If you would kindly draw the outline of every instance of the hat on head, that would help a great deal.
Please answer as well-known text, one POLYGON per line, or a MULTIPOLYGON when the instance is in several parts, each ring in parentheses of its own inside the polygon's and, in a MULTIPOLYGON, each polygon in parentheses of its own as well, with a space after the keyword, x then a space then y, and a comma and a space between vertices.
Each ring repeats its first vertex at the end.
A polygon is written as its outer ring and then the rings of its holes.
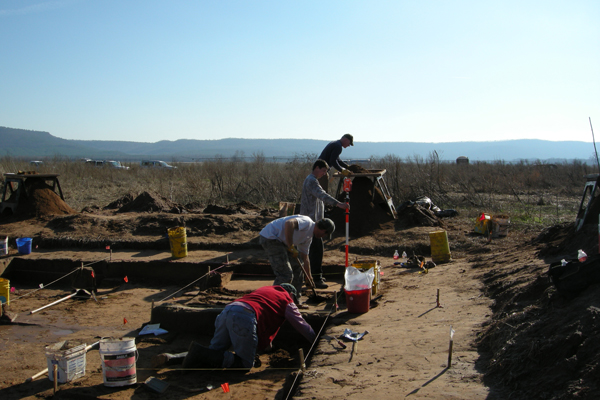
POLYGON ((298 297, 297 292, 294 286, 288 283, 284 283, 279 285, 286 290, 290 295, 294 301, 295 302, 299 301, 298 300, 298 297))
POLYGON ((324 219, 319 220, 316 225, 320 229, 325 231, 327 235, 331 235, 334 231, 335 229, 335 225, 333 221, 332 220, 328 218, 324 218, 324 219))
POLYGON ((352 145, 353 147, 353 136, 350 134, 345 134, 341 137, 344 138, 345 138, 349 140, 351 146, 352 145))

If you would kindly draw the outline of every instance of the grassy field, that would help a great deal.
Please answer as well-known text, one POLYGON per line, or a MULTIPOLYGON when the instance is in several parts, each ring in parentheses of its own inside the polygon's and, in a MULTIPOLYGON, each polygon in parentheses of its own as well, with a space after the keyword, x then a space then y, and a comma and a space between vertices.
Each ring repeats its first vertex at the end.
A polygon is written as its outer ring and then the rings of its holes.
MULTIPOLYGON (((440 209, 455 209, 474 218, 481 212, 510 215, 514 228, 531 224, 549 225, 573 220, 579 206, 586 174, 595 173, 596 169, 580 162, 558 164, 532 163, 479 162, 463 165, 440 161, 435 153, 425 159, 418 157, 403 159, 391 156, 371 160, 370 169, 386 169, 384 179, 396 206, 420 196, 428 196, 440 209)), ((28 162, 8 157, 0 159, 0 173, 36 170, 40 173, 58 173, 66 203, 77 211, 87 207, 103 207, 126 194, 136 195, 144 191, 155 193, 182 205, 193 203, 203 205, 213 204, 224 205, 247 201, 262 206, 275 206, 280 201, 299 202, 303 180, 311 171, 314 155, 309 155, 284 163, 271 162, 260 156, 251 159, 218 159, 201 163, 175 163, 176 169, 143 168, 138 164, 129 164, 130 170, 121 170, 108 167, 95 167, 84 162, 58 158, 46 160, 37 168, 28 162)), ((337 183, 330 184, 330 193, 336 189, 337 183)))

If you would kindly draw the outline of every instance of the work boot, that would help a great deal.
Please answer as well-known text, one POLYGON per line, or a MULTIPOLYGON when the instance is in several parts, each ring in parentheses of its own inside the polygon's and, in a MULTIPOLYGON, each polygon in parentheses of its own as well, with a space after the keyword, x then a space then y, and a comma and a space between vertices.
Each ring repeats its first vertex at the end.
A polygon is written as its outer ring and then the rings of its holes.
POLYGON ((157 355, 153 356, 151 360, 151 364, 152 368, 157 368, 163 366, 168 366, 172 365, 181 364, 186 356, 187 352, 175 354, 164 353, 157 355))
POLYGON ((191 342, 188 352, 183 361, 182 368, 222 368, 224 353, 223 351, 214 350, 203 346, 195 342, 191 342))
POLYGON ((324 278, 320 278, 320 279, 315 280, 315 287, 321 289, 327 289, 328 287, 328 285, 324 282, 325 280, 324 278))

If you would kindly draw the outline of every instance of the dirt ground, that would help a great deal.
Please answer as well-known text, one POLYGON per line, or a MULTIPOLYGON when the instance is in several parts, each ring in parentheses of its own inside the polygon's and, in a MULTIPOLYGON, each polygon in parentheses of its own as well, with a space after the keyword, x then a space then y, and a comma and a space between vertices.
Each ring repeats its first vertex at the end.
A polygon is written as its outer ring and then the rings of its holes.
MULTIPOLYGON (((179 292, 182 286, 112 279, 101 281, 95 299, 74 298, 30 315, 31 311, 71 294, 69 285, 31 280, 10 283, 15 289, 0 328, 0 398, 9 400, 47 397, 81 399, 194 399, 239 398, 356 399, 374 395, 378 398, 477 399, 598 398, 598 324, 594 318, 600 308, 600 299, 591 286, 573 300, 559 295, 546 275, 550 264, 566 257, 575 258, 576 246, 597 253, 597 237, 589 229, 577 236, 570 225, 508 232, 508 236, 489 239, 473 232, 474 218, 463 215, 438 220, 427 210, 410 208, 399 210, 399 219, 376 221, 360 237, 349 237, 349 260, 376 259, 381 265, 381 284, 368 313, 349 314, 341 297, 339 311, 332 312, 333 303, 312 305, 305 313, 321 317, 320 338, 316 343, 291 343, 282 338, 276 352, 259 356, 262 364, 247 374, 229 371, 183 370, 151 367, 152 356, 164 352, 185 351, 191 340, 207 343, 211 335, 170 333, 157 336, 138 336, 139 330, 150 321, 151 306, 177 291, 178 295, 166 301, 188 305, 204 302, 223 305, 251 290, 271 283, 271 277, 235 277, 223 288, 200 293, 194 288, 179 292), (105 387, 98 349, 88 351, 85 376, 59 386, 56 395, 47 375, 25 382, 46 367, 44 347, 66 339, 90 344, 104 337, 137 337, 137 384, 120 387, 105 387), (427 269, 402 267, 392 257, 396 249, 430 259, 429 231, 446 230, 453 260, 427 269), (152 376, 170 384, 164 394, 153 393, 143 381, 152 376), (347 330, 368 334, 355 344, 336 341, 347 330), (305 371, 300 373, 299 346, 309 355, 305 371), (220 387, 228 382, 230 395, 220 387)), ((229 262, 267 262, 256 238, 264 225, 278 216, 275 209, 261 209, 250 204, 194 209, 166 204, 148 207, 148 199, 135 206, 133 198, 117 200, 109 207, 57 214, 40 212, 29 218, 4 217, 0 222, 0 235, 8 236, 11 249, 4 262, 13 258, 82 260, 86 264, 106 257, 110 245, 112 260, 166 260, 171 256, 165 237, 166 228, 186 225, 190 262, 229 258, 229 262), (14 238, 33 237, 32 254, 17 255, 14 238)), ((339 223, 337 233, 326 244, 325 265, 345 264, 345 233, 339 223)), ((327 276, 330 287, 319 293, 330 298, 342 289, 342 275, 327 276)))

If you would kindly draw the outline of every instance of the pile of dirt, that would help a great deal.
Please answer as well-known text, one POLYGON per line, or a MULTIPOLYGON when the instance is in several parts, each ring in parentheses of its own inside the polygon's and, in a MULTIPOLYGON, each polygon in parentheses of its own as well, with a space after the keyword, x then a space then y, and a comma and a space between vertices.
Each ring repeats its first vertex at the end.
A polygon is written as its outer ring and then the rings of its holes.
POLYGON ((41 179, 35 179, 29 178, 24 182, 25 195, 20 198, 17 208, 17 215, 28 217, 39 216, 74 214, 78 213, 70 207, 61 199, 59 195, 55 193, 52 187, 47 184, 41 179))
POLYGON ((248 214, 253 212, 255 213, 260 211, 260 207, 246 201, 241 202, 231 206, 222 206, 210 204, 203 210, 204 213, 211 214, 231 215, 238 214, 248 214))
POLYGON ((357 164, 353 164, 348 167, 348 169, 353 173, 368 173, 369 171, 369 170, 357 164))
POLYGON ((543 244, 543 246, 539 253, 543 257, 561 254, 568 254, 567 259, 576 259, 578 249, 582 249, 588 254, 598 254, 598 228, 597 224, 584 224, 579 231, 575 231, 575 222, 570 222, 552 226, 544 230, 533 242, 543 244))
POLYGON ((160 212, 181 214, 186 211, 185 208, 157 194, 152 194, 148 192, 143 192, 134 199, 125 203, 122 207, 119 208, 117 212, 121 213, 130 212, 160 212))
POLYGON ((129 193, 112 202, 103 208, 105 210, 117 210, 123 207, 128 204, 134 200, 135 196, 133 193, 129 193))
POLYGON ((197 201, 193 201, 185 204, 184 207, 187 211, 188 210, 193 213, 200 213, 205 207, 201 202, 197 201))
POLYGON ((211 214, 231 215, 235 214, 242 213, 239 208, 235 207, 226 207, 215 205, 209 204, 203 211, 204 213, 211 214))
POLYGON ((484 358, 486 371, 484 381, 489 386, 499 385, 517 395, 512 397, 519 399, 532 398, 559 399, 594 398, 600 388, 598 381, 600 374, 600 327, 597 321, 600 316, 600 284, 591 282, 587 285, 582 285, 580 292, 563 292, 554 286, 548 275, 548 264, 555 265, 561 258, 571 260, 569 276, 580 274, 584 265, 576 261, 577 250, 583 248, 591 257, 591 262, 598 259, 598 235, 596 226, 588 225, 576 233, 574 223, 566 223, 547 228, 528 244, 497 254, 482 257, 475 267, 482 269, 486 295, 494 300, 492 317, 479 336, 478 345, 481 353, 490 355, 489 359, 484 358), (527 248, 538 249, 536 258, 526 258, 520 255, 528 253, 527 248))

